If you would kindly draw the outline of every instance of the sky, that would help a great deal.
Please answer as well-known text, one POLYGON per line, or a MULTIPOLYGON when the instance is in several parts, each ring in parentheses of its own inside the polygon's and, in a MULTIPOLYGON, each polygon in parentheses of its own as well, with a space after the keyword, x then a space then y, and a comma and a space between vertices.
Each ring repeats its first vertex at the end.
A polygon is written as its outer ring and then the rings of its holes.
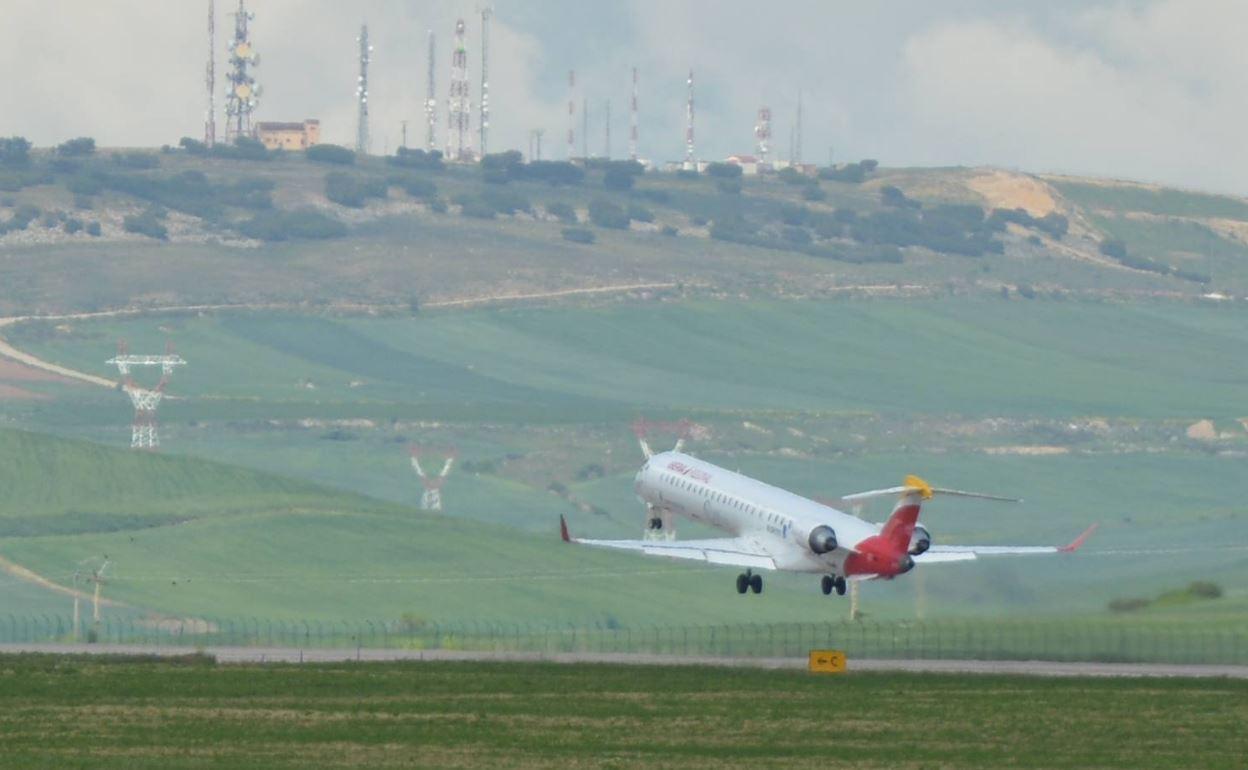
MULTIPOLYGON (((640 156, 660 162, 683 157, 686 76, 695 73, 696 155, 710 160, 754 151, 754 119, 760 105, 772 108, 774 153, 789 158, 799 92, 803 105, 802 159, 820 163, 876 158, 886 165, 979 166, 1116 177, 1248 196, 1248 153, 1241 138, 1248 118, 1248 3, 1241 0, 774 0, 495 0, 490 51, 491 150, 528 149, 532 130, 544 130, 543 157, 566 158, 568 70, 577 70, 576 110, 589 103, 588 150, 605 155, 605 105, 611 101, 611 155, 626 156, 631 69, 640 72, 640 156)), ((208 0, 5 0, 0 46, 0 136, 23 135, 42 147, 78 136, 93 136, 101 146, 157 146, 204 134, 208 0)), ((256 120, 321 119, 326 141, 353 145, 356 131, 357 35, 366 22, 374 46, 370 98, 373 151, 394 151, 407 119, 409 146, 423 145, 427 30, 437 35, 438 146, 443 146, 454 20, 466 19, 474 118, 480 82, 480 0, 251 0, 253 42, 262 59, 255 75, 264 89, 256 120)), ((218 61, 223 62, 234 2, 217 0, 218 61)), ((224 79, 218 74, 218 109, 224 103, 224 79)))

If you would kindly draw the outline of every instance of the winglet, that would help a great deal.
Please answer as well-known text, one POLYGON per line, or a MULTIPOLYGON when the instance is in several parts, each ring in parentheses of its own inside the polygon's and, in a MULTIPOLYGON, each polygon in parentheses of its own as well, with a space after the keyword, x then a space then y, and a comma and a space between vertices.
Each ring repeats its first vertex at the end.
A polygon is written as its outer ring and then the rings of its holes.
POLYGON ((1079 549, 1086 541, 1099 527, 1099 523, 1095 523, 1088 528, 1070 543, 1057 549, 1060 553, 1072 553, 1079 549))
POLYGON ((560 531, 562 542, 571 542, 571 539, 565 518, 562 514, 560 517, 560 531))
POLYGON ((916 475, 907 475, 904 480, 904 486, 918 493, 923 500, 930 500, 933 496, 934 491, 931 485, 916 475))

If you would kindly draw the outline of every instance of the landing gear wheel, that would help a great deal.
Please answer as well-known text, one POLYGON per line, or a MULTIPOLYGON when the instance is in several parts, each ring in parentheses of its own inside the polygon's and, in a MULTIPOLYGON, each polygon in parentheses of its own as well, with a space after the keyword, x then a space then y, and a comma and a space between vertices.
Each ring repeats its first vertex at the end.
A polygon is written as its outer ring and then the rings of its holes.
POLYGON ((845 578, 838 576, 835 580, 835 589, 838 596, 844 596, 847 590, 847 583, 845 578))
POLYGON ((736 587, 738 594, 745 594, 750 586, 750 577, 745 574, 739 574, 736 581, 736 587))
POLYGON ((754 594, 761 594, 763 587, 762 576, 755 574, 750 577, 749 582, 749 586, 752 590, 754 594))
POLYGON ((834 581, 832 577, 826 575, 822 577, 821 584, 821 590, 824 595, 830 595, 834 587, 834 581))

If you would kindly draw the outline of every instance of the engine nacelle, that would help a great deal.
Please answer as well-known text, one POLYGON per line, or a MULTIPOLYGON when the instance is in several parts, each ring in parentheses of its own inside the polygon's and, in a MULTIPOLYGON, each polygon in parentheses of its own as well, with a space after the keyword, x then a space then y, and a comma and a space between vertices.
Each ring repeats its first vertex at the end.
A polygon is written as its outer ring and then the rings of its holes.
POLYGON ((921 525, 915 525, 907 551, 910 556, 917 556, 927 551, 931 545, 931 536, 927 529, 921 525))
POLYGON ((813 553, 820 555, 828 553, 836 549, 838 544, 835 532, 830 526, 822 525, 813 529, 808 537, 808 546, 813 553))

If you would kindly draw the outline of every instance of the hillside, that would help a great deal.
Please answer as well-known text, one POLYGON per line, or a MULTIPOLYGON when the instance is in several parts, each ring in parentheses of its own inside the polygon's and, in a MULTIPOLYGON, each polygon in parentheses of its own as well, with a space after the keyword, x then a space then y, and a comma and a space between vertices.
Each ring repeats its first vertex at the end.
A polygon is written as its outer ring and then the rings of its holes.
MULTIPOLYGON (((188 524, 147 528, 126 569, 179 582, 121 589, 143 606, 208 614, 310 612, 394 617, 409 610, 437 618, 487 614, 658 622, 680 616, 677 594, 700 597, 708 617, 755 617, 725 589, 731 570, 680 572, 681 566, 620 556, 583 574, 553 540, 559 513, 587 536, 636 536, 641 514, 630 487, 640 456, 628 426, 635 417, 693 418, 701 428, 689 448, 708 459, 821 499, 895 483, 910 472, 939 484, 1022 496, 1024 507, 936 504, 924 518, 940 543, 1059 543, 1096 521, 1103 523, 1087 554, 1067 561, 1003 560, 935 568, 918 580, 874 583, 862 589, 872 616, 1103 613, 1110 599, 1160 594, 1199 579, 1227 586, 1226 606, 1242 607, 1244 578, 1241 507, 1233 484, 1248 448, 1246 317, 1232 304, 959 298, 872 301, 712 301, 433 312, 385 318, 259 313, 191 314, 18 324, 5 330, 12 343, 47 360, 106 377, 115 339, 125 337, 136 350, 159 349, 170 339, 191 364, 175 375, 162 415, 168 458, 152 458, 86 446, 96 464, 124 463, 135 488, 160 485, 168 461, 175 479, 193 479, 199 457, 410 506, 421 492, 407 455, 408 444, 460 448, 460 461, 445 489, 446 510, 418 544, 407 544, 408 507, 342 518, 333 500, 300 516, 245 510, 258 482, 213 465, 221 484, 171 493, 182 511, 221 511, 188 524), (483 591, 476 571, 500 583, 525 574, 577 581, 558 604, 525 604, 508 587, 483 591), (225 563, 231 575, 273 576, 273 586, 214 586, 225 563), (348 576, 396 589, 356 595, 348 576), (316 596, 291 594, 290 581, 318 585, 316 596), (210 596, 187 591, 184 578, 213 587, 210 596)), ((23 380, 33 398, 0 400, 0 419, 120 447, 128 440, 129 406, 119 392, 93 386, 23 380)), ((130 548, 130 524, 118 532, 0 540, 0 554, 52 571, 90 554, 130 548)), ((813 580, 776 576, 767 597, 769 618, 841 617, 846 607, 823 601, 813 580)), ((275 506, 301 489, 274 478, 262 490, 275 506)), ((672 435, 658 432, 655 446, 671 445, 672 435)))
POLYGON ((187 304, 277 303, 307 307, 363 305, 402 309, 456 299, 647 283, 667 294, 809 296, 861 293, 995 292, 1194 296, 1212 292, 1248 294, 1248 201, 1107 181, 1041 177, 991 169, 898 169, 858 164, 822 169, 816 179, 794 173, 735 179, 727 166, 712 166, 705 174, 647 172, 627 163, 592 162, 588 170, 560 162, 522 164, 504 153, 478 166, 446 165, 417 153, 328 164, 293 154, 251 156, 170 149, 162 151, 102 151, 75 157, 36 151, 23 167, 0 167, 0 311, 3 315, 187 304))

